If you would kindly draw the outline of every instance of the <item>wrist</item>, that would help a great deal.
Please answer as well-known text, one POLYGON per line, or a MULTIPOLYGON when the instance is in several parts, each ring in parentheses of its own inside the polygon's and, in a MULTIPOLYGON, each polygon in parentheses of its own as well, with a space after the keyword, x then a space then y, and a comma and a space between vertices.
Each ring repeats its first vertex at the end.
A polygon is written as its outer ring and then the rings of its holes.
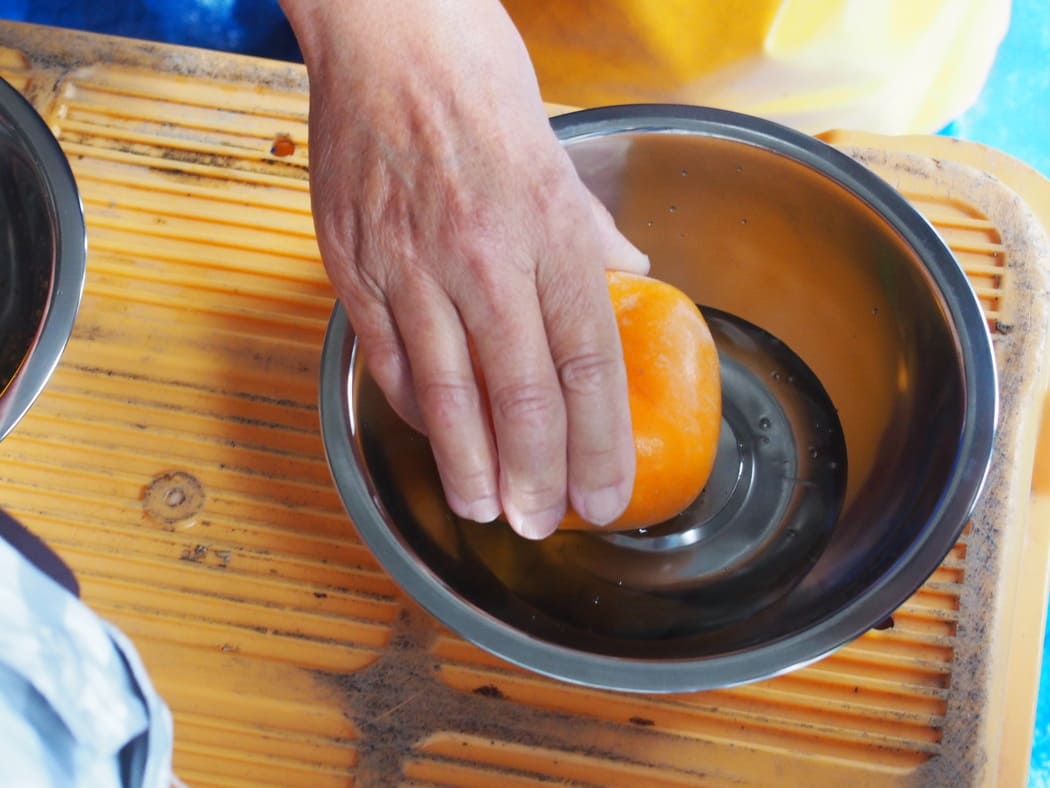
MULTIPOLYGON (((311 76, 325 68, 326 63, 336 56, 347 58, 349 51, 357 49, 357 43, 353 38, 354 31, 347 18, 353 11, 347 3, 318 0, 279 0, 280 5, 294 33, 311 76)), ((357 21, 362 25, 368 22, 362 18, 357 21)), ((353 6, 358 9, 362 4, 358 3, 353 6)))

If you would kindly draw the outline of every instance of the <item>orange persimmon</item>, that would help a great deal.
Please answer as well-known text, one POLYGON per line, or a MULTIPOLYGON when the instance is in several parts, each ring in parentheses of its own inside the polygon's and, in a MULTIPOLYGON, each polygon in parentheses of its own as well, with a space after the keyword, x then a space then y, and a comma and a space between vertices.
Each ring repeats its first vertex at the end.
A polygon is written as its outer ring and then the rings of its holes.
MULTIPOLYGON (((711 333, 697 306, 680 289, 656 279, 620 272, 609 272, 607 278, 625 359, 637 465, 636 478, 630 503, 622 517, 600 530, 625 530, 652 526, 674 517, 698 498, 714 466, 721 421, 721 388, 718 355, 711 333)), ((594 529, 571 510, 559 527, 566 529, 594 529)))

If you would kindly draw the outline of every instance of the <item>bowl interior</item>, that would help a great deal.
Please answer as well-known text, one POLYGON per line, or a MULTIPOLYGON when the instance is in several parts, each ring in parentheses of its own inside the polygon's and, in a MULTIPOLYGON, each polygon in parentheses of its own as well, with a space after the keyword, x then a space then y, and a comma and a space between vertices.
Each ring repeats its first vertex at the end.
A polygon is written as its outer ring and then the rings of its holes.
MULTIPOLYGON (((714 124, 691 133, 657 128, 566 134, 568 151, 584 180, 612 212, 620 228, 652 260, 652 275, 677 285, 699 303, 756 325, 791 348, 817 380, 839 422, 848 474, 837 473, 834 452, 811 457, 818 488, 842 485, 833 507, 797 513, 796 521, 831 515, 824 537, 804 557, 766 551, 762 572, 751 572, 743 586, 731 574, 696 585, 657 582, 664 572, 682 578, 677 549, 653 550, 630 571, 610 571, 609 536, 563 532, 539 543, 518 539, 506 526, 465 523, 452 516, 443 501, 427 442, 398 422, 355 354, 344 317, 338 338, 342 380, 351 379, 340 407, 348 408, 352 473, 360 476, 357 494, 341 484, 347 506, 366 540, 412 595, 461 633, 512 660, 568 679, 629 689, 697 689, 767 676, 820 655, 874 625, 910 595, 936 567, 960 532, 987 464, 991 427, 977 440, 976 458, 965 459, 975 403, 968 392, 967 345, 975 340, 979 364, 990 368, 990 351, 978 308, 948 250, 891 189, 838 153, 789 133, 787 142, 714 124)), ((333 468, 337 481, 348 473, 336 456, 333 468)), ((326 427, 326 447, 336 438, 326 427)))
POLYGON ((741 141, 700 135, 636 133, 584 139, 568 147, 582 178, 611 210, 623 232, 651 257, 652 275, 675 284, 696 300, 757 324, 790 346, 817 376, 834 404, 845 438, 849 473, 841 512, 823 556, 790 595, 735 630, 717 634, 718 648, 736 649, 803 629, 841 609, 862 589, 876 585, 928 528, 956 465, 966 412, 966 394, 960 343, 943 295, 916 250, 871 206, 847 187, 783 153, 741 141))

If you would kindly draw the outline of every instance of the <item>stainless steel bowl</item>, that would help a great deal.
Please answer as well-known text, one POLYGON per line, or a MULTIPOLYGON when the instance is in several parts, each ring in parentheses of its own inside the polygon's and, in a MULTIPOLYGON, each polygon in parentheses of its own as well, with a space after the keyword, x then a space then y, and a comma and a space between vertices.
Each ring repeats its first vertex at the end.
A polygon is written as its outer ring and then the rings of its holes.
POLYGON ((323 351, 320 406, 325 447, 338 490, 362 538, 401 586, 445 624, 484 648, 527 668, 573 682, 639 692, 701 690, 761 679, 813 661, 881 622, 919 587, 951 549, 975 504, 991 457, 998 393, 989 335, 975 295, 949 249, 901 196, 864 167, 815 139, 762 120, 710 109, 664 106, 593 109, 556 118, 553 124, 584 180, 609 208, 623 231, 652 259, 652 275, 680 286, 703 306, 718 342, 723 372, 725 415, 715 472, 698 504, 660 528, 619 535, 560 533, 538 544, 519 539, 505 526, 459 522, 444 504, 427 443, 393 416, 356 354, 354 336, 341 309, 333 313, 323 351))
POLYGON ((0 440, 7 436, 40 394, 55 368, 69 338, 81 296, 85 272, 85 229, 79 196, 69 165, 53 135, 31 105, 11 86, 0 79, 0 243, 4 247, 0 259, 0 440))

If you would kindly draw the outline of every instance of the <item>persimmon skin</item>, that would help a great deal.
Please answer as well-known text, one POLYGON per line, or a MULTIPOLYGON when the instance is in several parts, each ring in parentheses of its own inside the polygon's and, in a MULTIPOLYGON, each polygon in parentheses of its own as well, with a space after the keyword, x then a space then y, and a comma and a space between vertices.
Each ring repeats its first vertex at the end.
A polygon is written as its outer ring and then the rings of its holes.
POLYGON ((636 477, 630 502, 622 517, 601 528, 588 523, 570 509, 558 529, 575 530, 629 530, 657 525, 679 514, 699 496, 714 466, 721 422, 721 383, 717 349, 709 329, 696 305, 680 289, 659 280, 628 273, 609 271, 607 277, 625 360, 636 457, 636 477))

